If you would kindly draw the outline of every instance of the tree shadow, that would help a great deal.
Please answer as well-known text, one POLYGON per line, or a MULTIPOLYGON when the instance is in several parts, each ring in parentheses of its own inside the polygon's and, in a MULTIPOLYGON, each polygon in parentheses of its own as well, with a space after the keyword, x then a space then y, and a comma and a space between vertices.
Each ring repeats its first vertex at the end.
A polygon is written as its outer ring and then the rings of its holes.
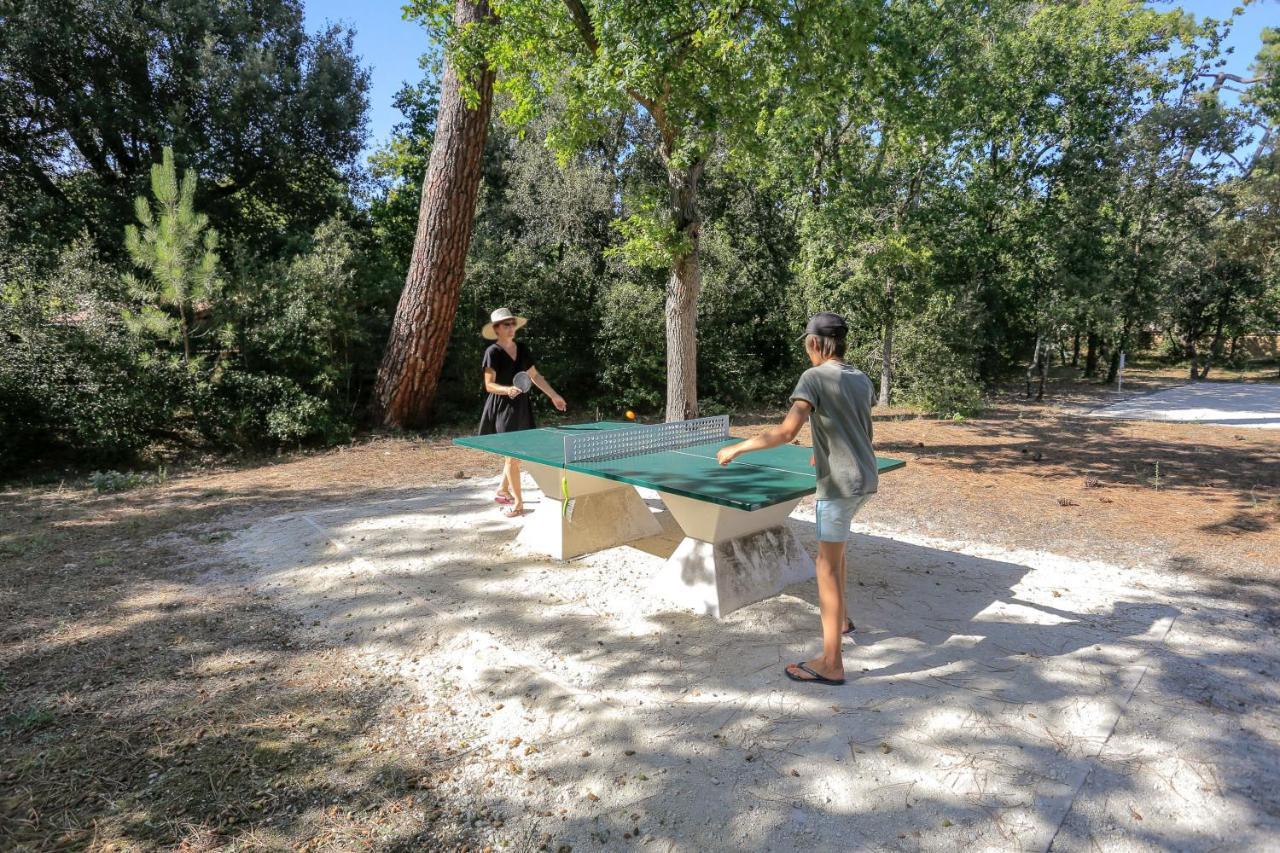
MULTIPOLYGON (((482 485, 448 489, 238 496, 213 526, 175 506, 154 508, 173 535, 165 553, 185 555, 190 565, 91 577, 97 600, 85 604, 71 593, 77 574, 54 579, 77 609, 59 616, 57 596, 5 637, 8 693, 26 701, 62 689, 73 696, 48 725, 4 741, 24 761, 20 786, 31 792, 89 791, 90 799, 23 800, 13 812, 67 815, 60 831, 88 832, 89 821, 127 813, 118 835, 142 845, 177 843, 187 822, 244 842, 304 836, 395 849, 431 846, 450 836, 435 812, 461 797, 506 819, 512 844, 546 832, 577 849, 608 849, 653 838, 659 849, 1025 848, 1088 837, 1099 825, 1074 807, 1078 799, 1121 803, 1150 796, 1150 779, 1096 757, 1140 690, 1150 690, 1144 735, 1155 750, 1198 754, 1237 773, 1223 778, 1227 811, 1193 825, 1174 816, 1127 828, 1125 838, 1179 850, 1265 837, 1280 826, 1270 809, 1280 776, 1268 730, 1202 725, 1189 748, 1187 721, 1250 720, 1272 688, 1240 678, 1242 646, 1269 672, 1280 672, 1274 639, 1258 644, 1261 621, 1239 615, 1238 588, 1147 587, 1101 566, 1027 566, 862 535, 850 545, 850 605, 860 629, 848 651, 849 685, 830 691, 787 683, 781 667, 814 651, 817 603, 811 582, 718 621, 666 608, 647 588, 660 557, 625 547, 561 564, 518 552, 515 525, 498 519, 482 485), (70 747, 117 756, 119 773, 81 782, 72 771, 79 753, 41 764, 39 753, 70 747), (335 654, 332 683, 322 690, 296 676, 300 656, 335 654), (379 750, 370 738, 384 718, 409 719, 423 735, 379 750), (385 816, 398 807, 414 814, 377 834, 374 821, 332 820, 330 807, 385 816), (187 590, 180 607, 151 606, 157 584, 171 581, 187 590), (436 730, 469 742, 456 756, 434 746, 436 730), (287 608, 293 623, 272 634, 272 608, 287 608), (221 598, 238 583, 264 599, 221 598), (143 664, 159 656, 168 668, 147 677, 143 664), (154 729, 165 748, 154 752, 145 735, 154 729), (229 630, 262 621, 265 634, 229 630), (42 765, 58 778, 27 781, 42 765), (316 767, 315 777, 290 775, 296 766, 316 767), (270 793, 280 777, 291 779, 287 793, 270 793), (141 698, 133 708, 121 704, 122 691, 141 698), (453 778, 429 788, 442 766, 453 778)), ((127 521, 86 510, 78 519, 105 541, 127 532, 127 521)), ((1275 593, 1254 585, 1249 613, 1276 611, 1275 593)), ((812 524, 792 520, 801 541, 813 540, 812 524)))

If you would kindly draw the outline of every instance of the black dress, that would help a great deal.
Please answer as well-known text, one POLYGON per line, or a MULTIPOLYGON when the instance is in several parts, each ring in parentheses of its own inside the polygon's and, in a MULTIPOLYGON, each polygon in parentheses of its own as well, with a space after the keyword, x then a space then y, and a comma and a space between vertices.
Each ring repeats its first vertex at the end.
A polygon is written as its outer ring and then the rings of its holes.
MULTIPOLYGON (((478 431, 480 435, 510 432, 535 428, 531 395, 528 391, 513 398, 502 394, 487 394, 478 431)), ((492 369, 496 372, 495 383, 503 385, 513 385, 516 372, 529 370, 535 363, 532 353, 524 343, 516 341, 516 359, 512 359, 499 344, 492 344, 485 351, 482 363, 483 369, 492 369)))

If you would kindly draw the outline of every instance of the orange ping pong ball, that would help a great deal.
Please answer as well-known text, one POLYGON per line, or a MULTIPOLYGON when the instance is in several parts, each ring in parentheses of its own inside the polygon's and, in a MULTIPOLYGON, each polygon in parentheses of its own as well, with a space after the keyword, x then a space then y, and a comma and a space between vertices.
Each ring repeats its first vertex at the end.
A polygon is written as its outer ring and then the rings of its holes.
POLYGON ((625 417, 629 420, 635 420, 635 415, 634 411, 629 410, 625 412, 625 417))

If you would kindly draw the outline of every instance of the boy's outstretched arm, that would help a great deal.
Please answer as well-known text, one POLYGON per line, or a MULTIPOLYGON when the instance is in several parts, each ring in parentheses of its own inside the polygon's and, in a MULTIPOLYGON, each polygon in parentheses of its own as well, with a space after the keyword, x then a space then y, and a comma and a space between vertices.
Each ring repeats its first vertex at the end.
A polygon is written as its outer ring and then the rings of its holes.
POLYGON ((771 427, 754 437, 720 449, 717 454, 717 459, 720 465, 727 465, 735 458, 744 453, 772 448, 793 441, 807 421, 811 410, 810 404, 803 400, 796 400, 782 422, 778 425, 771 427))

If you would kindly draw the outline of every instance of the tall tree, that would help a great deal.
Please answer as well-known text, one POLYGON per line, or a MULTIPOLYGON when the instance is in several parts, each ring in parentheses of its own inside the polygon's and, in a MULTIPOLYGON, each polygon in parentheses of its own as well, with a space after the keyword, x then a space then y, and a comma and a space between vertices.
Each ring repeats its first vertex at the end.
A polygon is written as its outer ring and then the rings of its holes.
POLYGON ((105 250, 117 251, 119 222, 126 218, 132 197, 145 190, 149 170, 165 145, 201 177, 201 205, 225 234, 275 239, 292 222, 306 235, 346 201, 345 182, 362 147, 369 76, 353 54, 351 33, 333 26, 313 35, 305 32, 301 0, 263 0, 251 3, 216 0, 0 0, 0 186, 28 206, 42 205, 44 227, 74 234, 86 224, 105 250))
MULTIPOLYGON (((630 222, 635 243, 664 252, 669 270, 665 294, 667 378, 666 417, 675 421, 697 413, 697 301, 701 289, 699 185, 718 143, 732 153, 756 144, 769 115, 825 91, 830 66, 823 60, 837 50, 848 56, 864 55, 880 3, 869 0, 826 0, 802 4, 781 0, 750 4, 691 4, 670 0, 618 3, 565 0, 560 6, 529 0, 519 0, 502 4, 502 22, 489 41, 473 43, 499 72, 500 85, 513 97, 508 119, 526 123, 551 91, 565 98, 564 122, 550 133, 547 141, 565 155, 599 135, 602 116, 639 107, 653 123, 655 144, 665 171, 663 186, 639 199, 630 222)), ((441 5, 420 0, 412 10, 447 29, 441 5)))
POLYGON ((413 254, 374 390, 373 408, 376 420, 388 426, 416 427, 429 421, 457 308, 471 236, 496 72, 484 58, 466 50, 477 40, 482 40, 496 21, 485 0, 456 0, 451 29, 457 36, 446 63, 434 141, 422 191, 413 254))

